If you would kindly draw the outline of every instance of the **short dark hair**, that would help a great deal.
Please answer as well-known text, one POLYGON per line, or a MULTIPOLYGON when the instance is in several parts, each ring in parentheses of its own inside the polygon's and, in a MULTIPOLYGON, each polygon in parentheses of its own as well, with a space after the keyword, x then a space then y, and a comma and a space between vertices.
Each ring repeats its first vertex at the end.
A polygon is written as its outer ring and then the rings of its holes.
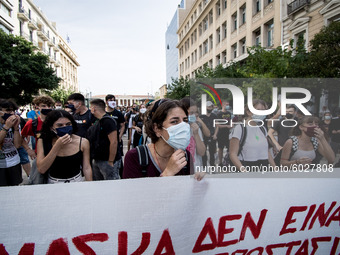
POLYGON ((156 101, 145 122, 145 130, 147 134, 151 139, 153 143, 157 142, 159 138, 155 133, 153 128, 155 123, 160 130, 163 126, 163 123, 167 117, 170 110, 177 107, 182 108, 186 115, 188 115, 187 109, 177 100, 167 99, 163 99, 156 101))
POLYGON ((105 111, 105 106, 106 106, 104 101, 101 99, 95 99, 91 101, 90 104, 91 105, 97 106, 98 107, 104 111, 105 111))
POLYGON ((108 94, 107 96, 106 94, 105 101, 107 101, 113 98, 115 102, 116 99, 114 95, 110 94, 108 94))
POLYGON ((66 111, 64 110, 52 110, 51 112, 47 114, 41 130, 41 138, 51 141, 53 137, 57 136, 54 134, 56 133, 51 132, 51 128, 56 121, 60 118, 66 118, 70 120, 72 124, 73 129, 73 133, 74 135, 77 131, 78 130, 77 125, 72 115, 66 111))
POLYGON ((0 102, 0 109, 4 108, 9 109, 14 111, 18 109, 18 105, 11 99, 2 99, 0 102))
POLYGON ((295 105, 293 104, 289 104, 291 105, 287 105, 286 108, 287 109, 294 108, 294 112, 295 111, 297 110, 295 105))
POLYGON ((74 93, 72 94, 68 97, 67 101, 71 100, 78 101, 82 101, 80 102, 85 103, 85 97, 80 93, 74 93))
POLYGON ((185 97, 181 99, 180 102, 187 110, 192 106, 197 106, 194 100, 189 97, 185 97))

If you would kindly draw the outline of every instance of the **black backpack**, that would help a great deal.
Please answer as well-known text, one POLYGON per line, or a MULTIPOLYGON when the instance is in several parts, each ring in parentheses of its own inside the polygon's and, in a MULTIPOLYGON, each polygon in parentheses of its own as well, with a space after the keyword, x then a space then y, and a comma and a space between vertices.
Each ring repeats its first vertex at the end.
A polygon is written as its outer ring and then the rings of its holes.
MULTIPOLYGON (((241 127, 241 135, 239 144, 238 157, 241 153, 246 140, 247 134, 247 128, 245 128, 242 124, 241 127)), ((230 155, 229 150, 224 157, 222 162, 223 166, 233 166, 233 164, 230 158, 230 155)), ((266 137, 266 131, 264 127, 262 126, 259 127, 265 137, 266 137)))
POLYGON ((100 132, 102 128, 101 127, 101 121, 106 118, 112 119, 112 120, 116 122, 111 116, 103 116, 103 117, 90 127, 88 128, 87 132, 86 137, 89 141, 90 145, 90 153, 91 159, 93 159, 95 155, 95 152, 99 149, 100 145, 99 143, 100 139, 100 132))
MULTIPOLYGON (((141 172, 142 172, 143 177, 147 177, 147 167, 149 163, 148 160, 148 152, 147 145, 140 145, 136 147, 138 153, 139 163, 142 168, 141 172)), ((188 171, 188 164, 182 169, 186 172, 188 171)), ((188 157, 186 151, 186 159, 188 163, 188 157)))
POLYGON ((39 137, 36 135, 41 132, 39 131, 40 132, 37 131, 38 123, 38 119, 34 119, 33 121, 32 119, 32 130, 35 137, 39 137))

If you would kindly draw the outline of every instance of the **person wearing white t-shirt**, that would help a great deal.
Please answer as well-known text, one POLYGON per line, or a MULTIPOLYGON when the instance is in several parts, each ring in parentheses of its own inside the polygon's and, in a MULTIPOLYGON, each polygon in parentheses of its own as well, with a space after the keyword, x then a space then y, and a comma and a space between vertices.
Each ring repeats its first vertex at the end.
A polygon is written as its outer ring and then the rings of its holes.
MULTIPOLYGON (((261 128, 258 124, 259 122, 261 125, 261 122, 252 121, 252 119, 260 120, 264 120, 266 116, 253 115, 246 106, 245 113, 245 121, 246 125, 245 127, 241 126, 242 124, 236 125, 230 135, 230 158, 234 166, 241 172, 246 171, 246 166, 258 166, 257 170, 261 171, 262 166, 266 166, 270 165, 275 166, 274 161, 269 151, 269 147, 267 139, 267 132, 265 128, 261 128), (242 149, 239 154, 240 141, 242 134, 243 129, 242 128, 246 129, 246 137, 242 149)), ((264 110, 268 108, 265 102, 261 100, 254 100, 253 103, 254 108, 258 110, 264 110)))
POLYGON ((126 117, 126 121, 128 122, 128 150, 129 152, 130 148, 133 143, 133 138, 135 130, 132 127, 132 122, 138 111, 138 108, 136 104, 133 104, 130 114, 129 112, 126 117))

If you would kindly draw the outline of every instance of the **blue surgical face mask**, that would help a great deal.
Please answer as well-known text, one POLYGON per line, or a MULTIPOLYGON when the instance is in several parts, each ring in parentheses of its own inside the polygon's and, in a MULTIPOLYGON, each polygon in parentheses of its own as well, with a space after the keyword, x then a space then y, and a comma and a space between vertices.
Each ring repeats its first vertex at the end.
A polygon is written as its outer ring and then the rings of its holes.
POLYGON ((226 105, 225 108, 226 110, 230 110, 231 109, 230 105, 226 105))
POLYGON ((266 116, 267 115, 255 115, 255 113, 252 117, 253 120, 263 120, 261 121, 265 120, 266 116))
POLYGON ((331 118, 331 116, 327 115, 329 116, 324 116, 325 121, 326 120, 330 120, 331 118))
POLYGON ((164 128, 163 126, 163 129, 167 130, 167 131, 169 135, 169 139, 165 140, 163 136, 161 136, 164 141, 169 145, 176 150, 179 149, 185 151, 188 146, 190 142, 190 126, 187 122, 182 122, 176 125, 172 126, 168 128, 164 128))
POLYGON ((57 136, 62 137, 66 134, 67 134, 71 135, 73 131, 73 128, 71 124, 70 126, 66 126, 58 128, 56 128, 56 132, 57 136))
POLYGON ((195 123, 196 121, 196 115, 194 114, 190 115, 189 114, 188 119, 189 123, 195 123))

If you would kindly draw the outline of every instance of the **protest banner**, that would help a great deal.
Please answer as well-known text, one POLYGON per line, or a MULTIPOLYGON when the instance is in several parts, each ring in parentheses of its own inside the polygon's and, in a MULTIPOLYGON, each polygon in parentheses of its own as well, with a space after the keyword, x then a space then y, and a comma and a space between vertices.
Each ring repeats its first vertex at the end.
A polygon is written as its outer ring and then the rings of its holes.
MULTIPOLYGON (((229 178, 206 178, 199 182, 190 177, 171 177, 49 185, 9 187, 0 188, 0 255, 9 254, 117 254, 121 255, 132 254, 246 254, 340 254, 340 215, 339 178, 234 178, 240 175, 229 178)), ((277 175, 266 174, 270 177, 276 177, 277 175)))

